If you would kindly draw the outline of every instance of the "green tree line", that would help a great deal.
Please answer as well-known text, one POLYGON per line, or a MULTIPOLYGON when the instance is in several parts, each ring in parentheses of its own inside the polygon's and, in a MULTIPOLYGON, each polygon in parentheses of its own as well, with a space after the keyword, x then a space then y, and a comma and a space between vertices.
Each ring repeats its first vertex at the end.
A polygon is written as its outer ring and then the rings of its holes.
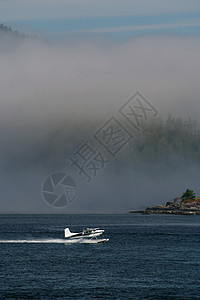
MULTIPOLYGON (((158 165, 162 164, 173 168, 178 165, 188 166, 188 164, 200 162, 200 132, 198 122, 194 121, 190 119, 186 120, 169 116, 166 120, 160 119, 150 121, 146 124, 144 129, 139 133, 132 132, 135 138, 119 152, 116 159, 112 162, 115 169, 130 167, 128 168, 153 168, 158 165)), ((3 162, 5 168, 14 166, 20 168, 42 165, 62 165, 67 159, 71 155, 75 152, 80 145, 88 140, 92 139, 94 132, 98 129, 100 122, 95 120, 69 121, 62 120, 56 124, 52 124, 44 128, 37 131, 21 131, 17 137, 11 134, 2 132, 1 140, 3 141, 4 149, 2 154, 3 162)))

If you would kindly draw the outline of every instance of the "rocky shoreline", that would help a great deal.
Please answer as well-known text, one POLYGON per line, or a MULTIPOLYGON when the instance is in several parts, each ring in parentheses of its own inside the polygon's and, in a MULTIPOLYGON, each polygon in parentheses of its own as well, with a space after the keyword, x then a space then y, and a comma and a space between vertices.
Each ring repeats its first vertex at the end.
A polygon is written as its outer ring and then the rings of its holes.
POLYGON ((166 205, 160 205, 156 206, 148 207, 144 210, 131 210, 130 213, 150 214, 165 214, 184 215, 200 215, 200 201, 195 200, 193 201, 189 200, 191 201, 181 201, 180 203, 168 202, 167 201, 166 205))

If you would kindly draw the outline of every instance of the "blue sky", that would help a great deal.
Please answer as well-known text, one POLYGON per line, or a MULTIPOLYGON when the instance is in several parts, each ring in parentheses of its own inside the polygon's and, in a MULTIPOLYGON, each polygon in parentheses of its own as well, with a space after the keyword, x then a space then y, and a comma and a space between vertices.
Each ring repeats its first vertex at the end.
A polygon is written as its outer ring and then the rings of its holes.
POLYGON ((23 30, 38 33, 49 38, 55 38, 72 37, 76 39, 90 36, 128 38, 135 36, 154 34, 170 34, 199 35, 200 31, 200 0, 175 0, 171 1, 155 0, 55 0, 0 0, 0 22, 4 23, 23 30))

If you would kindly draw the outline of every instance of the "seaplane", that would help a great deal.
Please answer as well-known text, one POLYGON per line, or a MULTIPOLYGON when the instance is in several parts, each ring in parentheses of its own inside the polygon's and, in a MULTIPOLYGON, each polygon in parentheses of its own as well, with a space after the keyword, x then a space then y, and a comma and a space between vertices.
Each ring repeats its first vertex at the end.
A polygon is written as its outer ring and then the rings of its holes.
POLYGON ((66 241, 76 242, 87 243, 104 243, 110 240, 105 238, 99 239, 97 237, 103 234, 104 232, 105 231, 98 228, 86 228, 81 231, 83 232, 76 233, 72 233, 69 228, 65 228, 64 232, 66 241))

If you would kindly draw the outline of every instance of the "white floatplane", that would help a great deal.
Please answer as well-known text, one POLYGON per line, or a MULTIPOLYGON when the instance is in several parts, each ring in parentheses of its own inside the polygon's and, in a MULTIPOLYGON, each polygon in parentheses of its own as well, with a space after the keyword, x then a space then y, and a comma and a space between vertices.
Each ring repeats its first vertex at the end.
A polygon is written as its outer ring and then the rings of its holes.
POLYGON ((109 241, 109 239, 98 239, 96 238, 104 233, 104 232, 105 231, 98 228, 87 228, 83 229, 83 231, 78 233, 74 233, 70 232, 69 228, 65 228, 64 233, 65 231, 65 238, 70 241, 86 243, 88 242, 95 243, 103 243, 109 241))

